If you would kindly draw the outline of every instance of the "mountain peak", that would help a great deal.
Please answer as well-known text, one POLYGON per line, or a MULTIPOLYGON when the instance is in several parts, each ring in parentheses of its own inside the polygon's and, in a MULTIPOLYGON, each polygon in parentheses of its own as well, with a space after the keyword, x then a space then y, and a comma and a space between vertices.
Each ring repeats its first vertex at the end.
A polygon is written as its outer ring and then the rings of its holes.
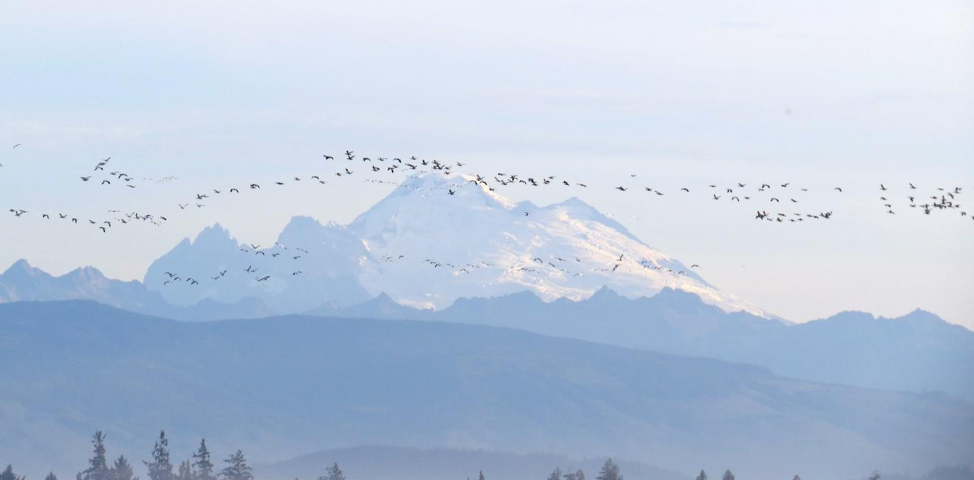
POLYGON ((602 302, 609 301, 614 301, 623 297, 613 290, 607 285, 603 285, 603 286, 593 293, 588 299, 588 301, 602 302))
POLYGON ((221 245, 232 244, 236 247, 237 243, 231 236, 229 230, 224 227, 219 223, 215 223, 214 225, 204 228, 195 238, 191 243, 194 245, 221 245))
POLYGON ((31 275, 35 274, 40 271, 32 267, 26 259, 19 259, 10 266, 2 275, 5 276, 10 275, 14 275, 20 273, 25 273, 31 275))

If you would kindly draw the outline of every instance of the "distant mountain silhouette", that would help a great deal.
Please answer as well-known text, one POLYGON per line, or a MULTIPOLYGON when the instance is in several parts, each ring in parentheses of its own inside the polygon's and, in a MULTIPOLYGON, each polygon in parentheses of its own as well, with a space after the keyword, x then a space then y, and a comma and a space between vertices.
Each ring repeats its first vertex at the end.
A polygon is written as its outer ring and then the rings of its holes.
POLYGON ((605 287, 581 302, 562 299, 547 303, 529 291, 493 298, 458 299, 451 307, 437 312, 411 309, 393 304, 386 296, 346 309, 332 310, 321 308, 308 312, 315 315, 371 318, 435 320, 513 328, 549 335, 677 354, 707 357, 765 366, 779 374, 796 378, 865 387, 912 391, 939 390, 974 400, 974 332, 947 322, 931 313, 919 310, 895 319, 877 318, 867 313, 845 312, 829 318, 796 325, 770 321, 744 312, 728 313, 703 302, 695 295, 681 290, 665 289, 654 297, 629 299, 605 287))
MULTIPOLYGON (((328 302, 305 313, 320 316, 359 318, 431 320, 515 328, 542 334, 683 355, 700 356, 764 366, 789 377, 864 387, 914 391, 943 391, 974 400, 974 333, 920 309, 897 319, 876 318, 865 312, 844 312, 823 320, 793 325, 740 312, 730 313, 702 301, 698 296, 685 291, 666 288, 653 297, 627 298, 604 286, 588 298, 576 302, 563 298, 547 303, 529 290, 493 298, 461 298, 448 308, 439 311, 421 310, 398 304, 386 293, 359 303, 353 300, 365 294, 351 286, 356 292, 345 297, 345 307, 312 294, 304 304, 328 302)), ((87 299, 139 313, 189 321, 267 317, 276 313, 260 300, 247 296, 229 305, 206 298, 191 306, 174 306, 136 281, 125 282, 106 278, 95 268, 85 267, 56 278, 20 260, 0 276, 0 303, 24 300, 46 301, 53 300, 87 299)), ((216 238, 226 235, 225 229, 206 234, 216 238)), ((308 229, 317 224, 308 218, 308 229)))
POLYGON ((799 472, 810 477, 845 478, 880 467, 897 471, 921 471, 934 466, 969 462, 974 436, 974 404, 938 394, 914 394, 828 385, 778 377, 763 368, 706 359, 667 355, 492 327, 452 323, 299 317, 188 323, 143 316, 86 301, 0 304, 0 452, 33 478, 55 467, 60 473, 80 470, 90 451, 89 436, 97 427, 106 430, 113 453, 145 459, 159 428, 168 430, 171 450, 185 457, 203 435, 219 455, 241 447, 255 463, 282 460, 303 452, 357 445, 384 444, 525 452, 551 452, 578 457, 614 455, 682 472, 730 467, 743 478, 779 478, 799 472))
POLYGON ((261 301, 254 298, 245 298, 231 304, 227 304, 205 299, 195 304, 182 307, 171 305, 159 293, 150 291, 139 281, 121 281, 107 278, 99 270, 92 267, 79 268, 64 275, 56 277, 32 266, 24 259, 16 262, 0 275, 0 303, 20 301, 90 300, 134 312, 187 320, 207 320, 225 318, 250 318, 267 316, 273 314, 261 301))

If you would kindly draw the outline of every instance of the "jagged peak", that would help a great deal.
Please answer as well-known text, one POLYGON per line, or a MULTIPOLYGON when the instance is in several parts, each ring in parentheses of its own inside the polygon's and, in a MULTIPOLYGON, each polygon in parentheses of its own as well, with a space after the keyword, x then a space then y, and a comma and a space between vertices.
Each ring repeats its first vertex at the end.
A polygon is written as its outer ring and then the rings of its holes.
MULTIPOLYGON (((195 245, 199 243, 206 243, 216 241, 224 241, 236 243, 231 236, 230 231, 218 223, 213 224, 213 225, 206 227, 199 232, 191 244, 195 245)), ((188 242, 185 241, 180 244, 188 242)))
POLYGON ((32 274, 39 272, 39 270, 30 265, 26 259, 21 258, 12 264, 4 271, 3 275, 13 274, 21 272, 32 274))

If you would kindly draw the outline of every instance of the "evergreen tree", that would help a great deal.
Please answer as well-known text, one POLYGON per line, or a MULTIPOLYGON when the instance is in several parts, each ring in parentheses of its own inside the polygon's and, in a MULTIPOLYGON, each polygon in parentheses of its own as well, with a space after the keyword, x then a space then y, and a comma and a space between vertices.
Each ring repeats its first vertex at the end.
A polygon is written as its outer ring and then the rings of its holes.
POLYGON ((150 480, 173 480, 173 467, 170 461, 170 456, 168 448, 168 440, 165 435, 165 431, 161 431, 159 439, 154 445, 151 462, 143 462, 147 468, 150 480))
POLYGON ((210 459, 210 452, 209 452, 204 439, 202 439, 199 448, 193 455, 193 466, 195 469, 195 480, 217 480, 213 473, 214 471, 214 466, 210 459))
POLYGON ((0 480, 24 480, 25 477, 21 476, 17 476, 12 469, 12 465, 8 465, 0 474, 0 480))
POLYGON ((576 471, 564 474, 564 480, 585 480, 585 473, 580 469, 576 471))
POLYGON ((134 476, 134 472, 131 465, 123 455, 116 459, 110 471, 109 476, 110 480, 138 480, 138 478, 134 476))
POLYGON ((482 471, 482 469, 479 473, 479 480, 485 480, 485 477, 482 471))
POLYGON ((696 478, 696 480, 708 480, 708 478, 706 472, 703 470, 702 469, 700 473, 696 478))
POLYGON ((548 480, 561 480, 562 478, 562 473, 560 469, 561 468, 556 468, 551 474, 548 478, 548 480))
POLYGON ((48 472, 50 473, 45 477, 45 480, 58 480, 56 475, 52 472, 48 472))
POLYGON ((618 465, 613 462, 611 458, 608 458, 604 464, 597 479, 598 480, 624 480, 620 473, 618 465))
POLYGON ((794 478, 792 479, 795 480, 801 480, 800 476, 796 474, 794 478))
POLYGON ((238 450, 224 461, 228 466, 221 471, 220 476, 225 480, 254 480, 251 467, 247 463, 245 458, 241 450, 238 450))
POLYGON ((729 470, 726 470, 723 476, 723 480, 735 480, 735 478, 732 472, 728 469, 729 470))
POLYGON ((109 480, 109 469, 106 454, 106 449, 104 445, 105 435, 102 431, 96 431, 92 439, 93 451, 93 456, 89 461, 89 468, 80 473, 83 480, 109 480))
POLYGON ((869 480, 881 480, 882 477, 878 471, 874 471, 870 477, 869 476, 869 480))
POLYGON ((193 470, 193 466, 189 460, 185 460, 179 464, 175 478, 175 480, 194 480, 195 476, 195 472, 193 470))
POLYGON ((327 471, 328 475, 327 480, 346 480, 336 461, 327 471))

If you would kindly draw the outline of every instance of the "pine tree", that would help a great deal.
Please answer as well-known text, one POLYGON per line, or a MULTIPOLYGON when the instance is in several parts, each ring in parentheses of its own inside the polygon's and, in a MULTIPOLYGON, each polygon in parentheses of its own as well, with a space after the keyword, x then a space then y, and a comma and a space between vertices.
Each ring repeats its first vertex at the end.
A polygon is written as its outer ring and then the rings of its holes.
POLYGON ((878 471, 874 471, 870 477, 869 476, 869 480, 881 480, 881 475, 878 471))
POLYGON ((138 478, 134 476, 133 468, 124 456, 120 456, 114 463, 110 471, 109 476, 110 480, 138 480, 138 478))
POLYGON ((165 431, 160 432, 159 440, 155 443, 152 455, 153 458, 151 462, 143 462, 147 468, 150 480, 173 480, 173 467, 170 461, 170 457, 168 447, 168 440, 165 435, 165 431))
POLYGON ((327 480, 346 480, 336 461, 327 471, 328 475, 327 480))
POLYGON ((556 468, 551 474, 548 478, 548 480, 561 480, 562 478, 562 473, 560 469, 561 468, 556 468))
POLYGON ((217 480, 213 473, 214 467, 210 459, 210 452, 209 452, 204 439, 202 439, 199 447, 196 453, 193 454, 195 473, 196 473, 195 480, 217 480))
POLYGON ((696 478, 696 480, 708 480, 708 478, 706 472, 703 470, 702 469, 700 473, 696 478))
POLYGON ((248 466, 245 458, 241 450, 238 450, 224 461, 228 466, 221 471, 220 476, 225 480, 254 480, 251 467, 248 466))
POLYGON ((194 480, 195 474, 192 464, 189 460, 185 460, 179 464, 175 478, 175 480, 194 480))
POLYGON ((4 471, 0 472, 0 480, 24 480, 25 477, 21 476, 18 476, 13 472, 12 465, 8 465, 4 471))
POLYGON ((723 480, 735 480, 735 478, 732 472, 728 469, 729 470, 726 470, 723 476, 723 480))
POLYGON ((91 442, 93 446, 93 456, 89 461, 89 468, 80 473, 82 480, 109 480, 109 470, 104 443, 106 436, 102 431, 96 431, 91 442))
POLYGON ((623 480, 623 478, 620 474, 619 467, 609 457, 604 464, 597 479, 598 480, 623 480))
POLYGON ((56 475, 52 472, 48 472, 50 473, 45 477, 45 480, 58 480, 56 475))
POLYGON ((574 472, 565 473, 564 477, 565 480, 585 480, 585 473, 580 469, 574 472))
POLYGON ((479 480, 486 480, 484 475, 482 471, 482 469, 479 473, 479 480))
POLYGON ((800 476, 796 474, 794 478, 792 479, 795 480, 801 480, 801 477, 800 476))

